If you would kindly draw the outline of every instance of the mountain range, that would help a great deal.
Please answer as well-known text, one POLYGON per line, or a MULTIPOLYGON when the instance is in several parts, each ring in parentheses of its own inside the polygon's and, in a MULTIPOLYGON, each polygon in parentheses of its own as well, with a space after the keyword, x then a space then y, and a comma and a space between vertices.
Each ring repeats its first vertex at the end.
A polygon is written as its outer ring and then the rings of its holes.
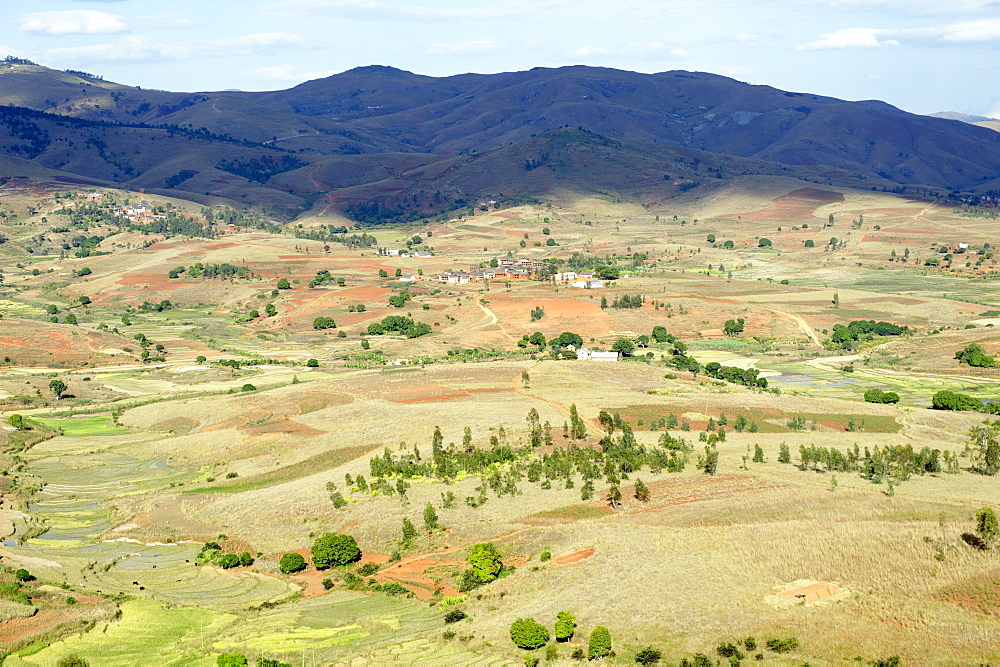
POLYGON ((428 77, 385 66, 362 67, 279 91, 168 92, 120 85, 83 72, 61 71, 9 58, 0 68, 0 126, 0 165, 11 177, 26 160, 72 179, 164 191, 194 199, 221 197, 236 203, 264 205, 291 215, 321 205, 390 218, 431 214, 484 196, 540 196, 559 188, 650 200, 670 197, 708 182, 748 174, 780 174, 820 182, 876 189, 922 188, 937 192, 1000 190, 1000 132, 952 119, 911 114, 879 101, 851 101, 754 85, 713 74, 679 71, 645 74, 595 67, 538 68, 520 72, 428 77))

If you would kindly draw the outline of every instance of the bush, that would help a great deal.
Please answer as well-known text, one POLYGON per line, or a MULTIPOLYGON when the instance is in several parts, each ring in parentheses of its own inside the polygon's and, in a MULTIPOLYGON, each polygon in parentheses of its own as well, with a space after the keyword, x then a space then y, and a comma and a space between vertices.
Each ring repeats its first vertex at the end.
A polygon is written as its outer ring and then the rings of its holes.
POLYGON ((662 653, 658 650, 651 647, 646 647, 638 652, 635 657, 635 663, 643 665, 650 665, 658 663, 662 657, 662 653))
POLYGON ((229 654, 220 654, 217 658, 217 667, 244 667, 249 664, 245 655, 238 653, 231 653, 229 654))
POLYGON ((319 367, 319 363, 317 359, 312 358, 307 361, 306 366, 310 368, 314 368, 319 367))
POLYGON ((878 389, 873 388, 865 391, 864 396, 864 400, 869 403, 884 404, 893 404, 898 403, 900 399, 897 393, 893 392, 884 392, 878 389))
POLYGON ((1000 527, 995 512, 990 508, 982 508, 976 514, 976 531, 980 538, 988 545, 992 545, 1000 535, 1000 527))
POLYGON ((552 555, 550 551, 546 550, 541 553, 539 558, 541 562, 545 562, 551 559, 552 555))
POLYGON ((318 330, 323 330, 327 329, 336 328, 335 321, 329 317, 325 317, 321 316, 314 319, 313 324, 313 329, 318 330))
POLYGON ((249 392, 256 391, 256 387, 252 384, 250 383, 246 383, 241 387, 241 391, 244 392, 249 392))
POLYGON ((224 569, 230 569, 240 565, 240 557, 234 554, 223 554, 217 561, 218 565, 224 569))
POLYGON ((603 658, 611 654, 612 646, 610 633, 606 627, 602 626, 596 626, 590 636, 588 648, 588 659, 592 660, 603 658))
POLYGON ((354 537, 348 535, 331 533, 326 533, 316 540, 312 548, 313 564, 318 569, 324 569, 335 566, 347 565, 360 559, 361 553, 354 537))
POLYGON ((770 650, 777 653, 787 653, 792 651, 800 646, 799 642, 795 636, 783 639, 771 639, 766 641, 766 647, 770 650))
POLYGON ((14 577, 17 581, 22 582, 32 581, 36 578, 25 569, 21 568, 22 569, 17 569, 14 573, 14 577))
POLYGON ((547 629, 532 618, 519 618, 513 622, 510 628, 510 636, 515 645, 524 650, 533 650, 541 647, 548 643, 549 639, 549 633, 547 629))
POLYGON ((89 662, 86 660, 73 653, 71 653, 59 659, 56 663, 58 667, 88 667, 89 662))
POLYGON ((557 620, 555 624, 555 636, 557 642, 565 642, 570 640, 575 633, 576 623, 575 617, 569 612, 562 611, 557 614, 557 620))
POLYGON ((463 611, 458 609, 456 609, 447 613, 444 618, 444 622, 448 624, 455 623, 467 618, 467 614, 463 611))
POLYGON ((281 558, 279 562, 279 568, 282 573, 287 574, 298 572, 306 568, 306 563, 305 559, 301 554, 295 553, 286 553, 281 558))

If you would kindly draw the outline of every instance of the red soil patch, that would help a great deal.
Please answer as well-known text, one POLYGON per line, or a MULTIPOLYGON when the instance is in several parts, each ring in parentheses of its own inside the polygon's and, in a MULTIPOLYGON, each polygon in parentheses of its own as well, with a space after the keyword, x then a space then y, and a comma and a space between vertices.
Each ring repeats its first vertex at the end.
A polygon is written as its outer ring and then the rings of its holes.
POLYGON ((809 603, 815 602, 821 599, 835 595, 841 590, 838 587, 828 582, 821 582, 810 585, 778 593, 778 597, 789 599, 797 599, 804 602, 809 603))
POLYGON ((404 399, 398 399, 393 402, 401 404, 413 404, 433 402, 440 402, 464 398, 471 398, 472 394, 483 393, 492 393, 511 392, 512 388, 485 388, 483 389, 472 389, 464 390, 463 393, 441 394, 426 396, 422 396, 404 399))
POLYGON ((553 559, 553 562, 557 564, 567 564, 577 562, 588 558, 595 554, 595 550, 592 548, 588 548, 583 550, 553 559))
POLYGON ((373 577, 380 583, 396 582, 413 592, 419 600, 428 600, 433 598, 436 591, 440 591, 440 595, 454 597, 458 595, 457 589, 440 581, 427 576, 426 572, 433 568, 445 568, 449 570, 456 566, 461 565, 461 561, 439 561, 431 555, 414 556, 403 560, 382 570, 373 577))
POLYGON ((261 425, 241 427, 237 428, 238 431, 249 435, 260 435, 278 433, 307 439, 317 437, 325 432, 286 419, 281 421, 261 425))
POLYGON ((760 211, 742 214, 742 220, 759 220, 766 219, 793 220, 812 215, 819 206, 844 200, 843 195, 839 193, 808 187, 793 191, 775 198, 771 206, 760 211))

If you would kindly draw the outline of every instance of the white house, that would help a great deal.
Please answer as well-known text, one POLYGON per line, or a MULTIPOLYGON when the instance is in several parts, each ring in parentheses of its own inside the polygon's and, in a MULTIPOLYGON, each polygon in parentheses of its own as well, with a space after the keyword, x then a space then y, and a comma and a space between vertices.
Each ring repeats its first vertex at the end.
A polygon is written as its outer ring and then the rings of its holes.
POLYGON ((571 282, 571 286, 585 289, 600 288, 604 286, 604 281, 600 280, 579 280, 571 282))
POLYGON ((416 276, 407 274, 399 276, 397 280, 401 282, 413 282, 417 280, 416 276))
POLYGON ((621 357, 620 352, 609 352, 593 351, 584 346, 577 349, 577 360, 583 360, 606 361, 619 361, 621 357))
POLYGON ((576 272, 563 272, 559 273, 555 273, 553 277, 556 281, 563 280, 576 280, 578 276, 576 272))

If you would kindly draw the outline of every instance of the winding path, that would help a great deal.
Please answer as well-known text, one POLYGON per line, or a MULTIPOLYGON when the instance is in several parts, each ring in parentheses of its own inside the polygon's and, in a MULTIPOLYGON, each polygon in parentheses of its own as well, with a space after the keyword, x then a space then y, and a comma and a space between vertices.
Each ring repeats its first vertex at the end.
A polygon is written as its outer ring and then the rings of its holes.
POLYGON ((795 321, 799 327, 813 342, 816 346, 823 347, 819 339, 813 330, 803 318, 794 314, 772 308, 766 308, 769 310, 777 314, 785 316, 795 321))

